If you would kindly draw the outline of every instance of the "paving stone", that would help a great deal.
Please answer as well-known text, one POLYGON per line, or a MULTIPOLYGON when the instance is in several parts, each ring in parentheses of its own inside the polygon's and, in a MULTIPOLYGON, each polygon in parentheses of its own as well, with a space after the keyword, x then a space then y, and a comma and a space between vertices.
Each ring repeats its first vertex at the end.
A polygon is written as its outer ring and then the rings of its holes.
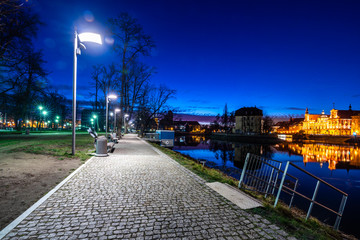
POLYGON ((80 239, 84 238, 97 239, 264 239, 276 239, 285 237, 290 240, 295 239, 275 225, 258 215, 252 215, 244 211, 205 185, 205 181, 181 166, 163 153, 131 135, 126 135, 116 146, 115 152, 107 157, 92 158, 82 169, 8 234, 4 239, 35 238, 58 239, 80 239))

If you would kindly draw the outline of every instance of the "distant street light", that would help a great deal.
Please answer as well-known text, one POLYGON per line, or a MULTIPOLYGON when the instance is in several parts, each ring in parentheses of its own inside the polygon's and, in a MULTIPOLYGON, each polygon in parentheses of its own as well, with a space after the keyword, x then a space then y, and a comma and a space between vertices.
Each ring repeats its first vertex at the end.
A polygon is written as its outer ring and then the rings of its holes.
MULTIPOLYGON (((44 125, 43 123, 44 127, 43 125, 44 129, 45 127, 46 116, 48 112, 46 111, 41 112, 43 113, 44 117, 43 121, 44 125)), ((40 123, 41 125, 41 122, 40 123)))
MULTIPOLYGON (((99 132, 99 127, 97 115, 94 114, 93 117, 93 119, 96 119, 96 124, 97 122, 96 126, 95 128, 94 126, 95 131, 97 126, 97 128, 99 132)), ((95 124, 94 125, 95 127, 95 124)))
POLYGON ((38 123, 39 121, 39 126, 38 126, 40 129, 41 125, 41 116, 43 108, 44 107, 40 106, 38 108, 40 112, 39 119, 38 123))
POLYGON ((119 110, 118 108, 114 110, 114 131, 116 134, 116 113, 121 111, 120 110, 120 108, 119 110))
POLYGON ((108 135, 107 136, 108 128, 108 104, 110 99, 116 99, 117 97, 116 95, 112 94, 108 95, 106 97, 106 139, 108 135))
POLYGON ((73 76, 73 101, 72 122, 72 155, 75 155, 75 140, 76 132, 75 134, 76 128, 76 95, 77 73, 77 55, 80 55, 81 53, 79 46, 85 49, 86 49, 85 45, 81 42, 91 42, 96 43, 101 45, 102 44, 101 37, 99 34, 91 33, 84 33, 78 34, 75 28, 74 37, 74 53, 73 57, 74 61, 73 76))
POLYGON ((130 115, 126 114, 124 116, 124 134, 127 133, 126 128, 126 118, 130 115))

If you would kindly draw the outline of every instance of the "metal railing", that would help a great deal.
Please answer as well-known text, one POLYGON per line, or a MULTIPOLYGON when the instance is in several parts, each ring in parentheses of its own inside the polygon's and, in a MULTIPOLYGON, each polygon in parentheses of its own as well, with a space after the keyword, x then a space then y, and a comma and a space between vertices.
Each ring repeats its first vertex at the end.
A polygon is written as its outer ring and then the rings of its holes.
POLYGON ((349 195, 321 179, 301 168, 289 161, 285 162, 282 162, 275 160, 265 158, 248 153, 245 161, 239 183, 239 188, 244 188, 248 190, 256 191, 265 194, 265 198, 270 194, 276 196, 274 204, 274 208, 278 203, 281 192, 288 193, 291 197, 289 204, 289 208, 291 208, 295 195, 299 196, 311 202, 307 211, 306 220, 310 217, 314 204, 315 204, 335 214, 336 214, 336 220, 334 225, 334 229, 338 230, 348 196, 349 195), (342 194, 342 198, 338 212, 316 201, 317 194, 321 183, 342 194), (299 184, 299 179, 293 176, 288 173, 289 165, 304 173, 318 181, 311 198, 297 191, 297 188, 299 184), (286 162, 284 170, 280 169, 286 162), (277 192, 274 191, 278 188, 277 192))

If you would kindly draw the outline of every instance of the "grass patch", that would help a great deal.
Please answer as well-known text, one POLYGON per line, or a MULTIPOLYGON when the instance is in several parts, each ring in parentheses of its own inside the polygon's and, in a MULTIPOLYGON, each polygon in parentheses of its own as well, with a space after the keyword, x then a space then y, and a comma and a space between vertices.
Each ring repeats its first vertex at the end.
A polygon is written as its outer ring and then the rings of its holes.
MULTIPOLYGON (((311 218, 306 221, 305 218, 305 213, 299 209, 293 208, 289 210, 287 205, 281 202, 279 202, 276 208, 273 208, 274 198, 270 196, 265 199, 264 195, 245 190, 246 193, 262 201, 265 207, 251 209, 246 211, 252 214, 258 214, 273 224, 275 224, 290 234, 298 239, 318 239, 322 240, 329 239, 356 239, 355 237, 347 235, 339 231, 335 231, 332 227, 322 223, 315 218, 311 218)), ((233 186, 238 186, 238 180, 226 175, 219 170, 206 167, 204 167, 196 160, 166 148, 161 147, 157 144, 148 142, 153 146, 165 153, 180 164, 193 172, 208 182, 219 182, 226 183, 233 186)))
POLYGON ((56 157, 62 160, 66 158, 77 158, 84 162, 86 160, 90 157, 88 152, 94 149, 93 138, 86 134, 77 134, 76 139, 76 149, 74 157, 72 154, 72 134, 36 134, 38 135, 20 136, 8 136, 0 137, 0 152, 7 153, 18 152, 22 152, 35 154, 48 155, 56 157))

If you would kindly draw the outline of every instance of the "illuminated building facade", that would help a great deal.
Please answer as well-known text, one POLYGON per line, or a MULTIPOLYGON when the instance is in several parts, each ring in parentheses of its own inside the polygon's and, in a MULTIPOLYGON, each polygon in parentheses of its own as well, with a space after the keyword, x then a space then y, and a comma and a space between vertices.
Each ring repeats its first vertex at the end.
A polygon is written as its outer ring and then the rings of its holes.
POLYGON ((326 115, 323 110, 322 114, 309 114, 307 108, 306 110, 302 128, 305 134, 320 135, 325 135, 342 136, 351 135, 354 133, 358 134, 359 130, 360 111, 356 111, 352 110, 350 104, 349 110, 341 110, 333 109, 330 111, 330 115, 326 115))
POLYGON ((312 135, 324 135, 341 136, 360 135, 360 111, 351 110, 351 104, 348 110, 342 110, 332 109, 329 116, 323 110, 321 114, 309 114, 308 109, 306 109, 304 119, 296 119, 296 121, 290 118, 290 121, 277 123, 276 130, 277 134, 293 134, 300 133, 312 135))
POLYGON ((274 132, 280 133, 283 134, 294 134, 298 133, 302 130, 304 118, 290 118, 290 120, 288 121, 282 121, 277 123, 274 127, 274 132))

